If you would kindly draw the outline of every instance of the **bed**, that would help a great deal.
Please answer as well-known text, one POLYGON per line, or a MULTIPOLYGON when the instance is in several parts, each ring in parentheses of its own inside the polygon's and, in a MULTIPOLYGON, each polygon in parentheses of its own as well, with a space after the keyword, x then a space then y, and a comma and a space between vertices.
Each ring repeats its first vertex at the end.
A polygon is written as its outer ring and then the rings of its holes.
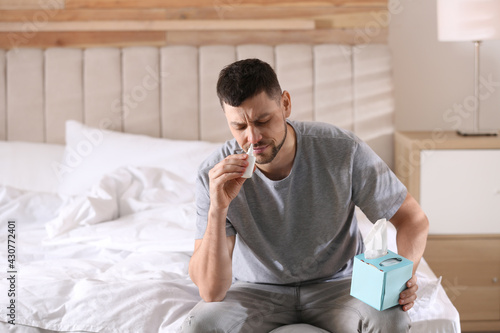
MULTIPOLYGON (((0 325, 3 332, 175 332, 190 310, 200 299, 196 287, 189 279, 187 269, 194 242, 194 181, 198 164, 222 142, 230 137, 214 89, 218 73, 223 66, 237 59, 257 57, 269 62, 276 70, 281 83, 292 95, 293 119, 330 122, 353 131, 370 144, 388 164, 392 165, 393 108, 390 52, 386 45, 283 45, 229 45, 68 49, 64 48, 0 50, 0 235, 1 289, 0 325)), ((459 315, 424 258, 417 271, 419 282, 418 300, 410 313, 413 333, 460 332, 459 315)), ((276 330, 280 332, 320 332, 314 327, 292 325, 276 330)), ((372 224, 360 211, 356 211, 362 232, 365 236, 372 224)), ((396 251, 394 229, 389 229, 389 249, 396 251)))

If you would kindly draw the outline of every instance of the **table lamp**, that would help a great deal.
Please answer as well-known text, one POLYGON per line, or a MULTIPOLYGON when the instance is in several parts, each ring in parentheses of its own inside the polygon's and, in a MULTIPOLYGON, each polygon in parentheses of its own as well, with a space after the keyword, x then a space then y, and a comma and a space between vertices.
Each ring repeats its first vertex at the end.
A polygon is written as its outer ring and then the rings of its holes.
POLYGON ((474 89, 475 103, 473 117, 473 128, 472 132, 462 131, 458 131, 459 134, 465 136, 478 136, 497 135, 497 131, 489 131, 481 130, 479 126, 480 112, 479 85, 480 68, 479 64, 480 60, 479 53, 480 45, 482 41, 487 40, 500 39, 500 0, 437 0, 438 39, 441 41, 472 41, 475 47, 474 66, 474 89))

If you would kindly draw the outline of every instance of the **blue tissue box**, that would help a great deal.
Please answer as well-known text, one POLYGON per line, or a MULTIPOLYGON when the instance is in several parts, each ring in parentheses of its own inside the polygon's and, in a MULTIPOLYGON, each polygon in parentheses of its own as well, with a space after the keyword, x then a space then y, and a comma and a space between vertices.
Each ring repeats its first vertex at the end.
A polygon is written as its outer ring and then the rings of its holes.
POLYGON ((351 295, 380 311, 398 305, 399 297, 400 293, 406 289, 406 283, 412 276, 413 266, 413 262, 393 252, 388 251, 387 255, 374 259, 365 259, 364 254, 360 254, 354 257, 354 261, 351 288, 351 295))

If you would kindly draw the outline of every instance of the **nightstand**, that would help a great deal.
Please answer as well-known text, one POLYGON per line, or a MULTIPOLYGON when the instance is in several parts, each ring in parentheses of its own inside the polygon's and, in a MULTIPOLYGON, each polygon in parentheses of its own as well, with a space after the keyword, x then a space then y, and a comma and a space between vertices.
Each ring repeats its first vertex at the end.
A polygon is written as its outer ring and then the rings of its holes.
POLYGON ((420 204, 429 218, 430 226, 428 241, 424 256, 436 275, 443 276, 442 284, 460 314, 462 329, 466 331, 487 331, 500 330, 500 137, 462 137, 453 132, 397 132, 395 136, 395 156, 396 174, 420 204))

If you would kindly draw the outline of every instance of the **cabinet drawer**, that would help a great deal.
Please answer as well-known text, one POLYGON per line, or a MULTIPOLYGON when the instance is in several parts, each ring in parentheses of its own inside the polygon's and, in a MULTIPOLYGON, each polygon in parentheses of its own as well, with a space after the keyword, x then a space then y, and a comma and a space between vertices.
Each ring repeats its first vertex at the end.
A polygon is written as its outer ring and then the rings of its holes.
POLYGON ((431 234, 473 234, 500 233, 500 150, 490 150, 486 149, 468 150, 457 149, 457 150, 421 150, 420 203, 429 218, 431 234))
POLYGON ((462 320, 500 320, 500 237, 487 237, 443 236, 429 236, 424 256, 436 275, 443 277, 442 284, 447 294, 458 310, 462 320))
POLYGON ((496 238, 483 238, 465 239, 449 237, 434 238, 430 235, 425 251, 424 256, 428 262, 433 264, 433 270, 439 270, 439 274, 445 277, 463 285, 488 287, 489 286, 500 286, 500 237, 496 238))
POLYGON ((495 262, 500 265, 500 234, 496 235, 479 236, 447 235, 429 235, 428 238, 426 248, 426 260, 427 258, 427 251, 431 251, 430 255, 433 260, 452 261, 456 261, 460 263, 467 262, 473 262, 477 261, 484 262, 495 262))
POLYGON ((468 262, 460 263, 452 262, 432 261, 428 260, 433 264, 433 269, 436 274, 440 275, 449 280, 454 284, 466 285, 467 286, 490 287, 500 286, 500 268, 498 264, 486 263, 487 262, 479 263, 472 263, 468 262), (439 272, 434 267, 434 266, 439 267, 439 272))
POLYGON ((459 312, 461 321, 487 321, 500 320, 500 288, 482 287, 458 286, 446 287, 446 283, 442 284, 448 296, 459 312))

